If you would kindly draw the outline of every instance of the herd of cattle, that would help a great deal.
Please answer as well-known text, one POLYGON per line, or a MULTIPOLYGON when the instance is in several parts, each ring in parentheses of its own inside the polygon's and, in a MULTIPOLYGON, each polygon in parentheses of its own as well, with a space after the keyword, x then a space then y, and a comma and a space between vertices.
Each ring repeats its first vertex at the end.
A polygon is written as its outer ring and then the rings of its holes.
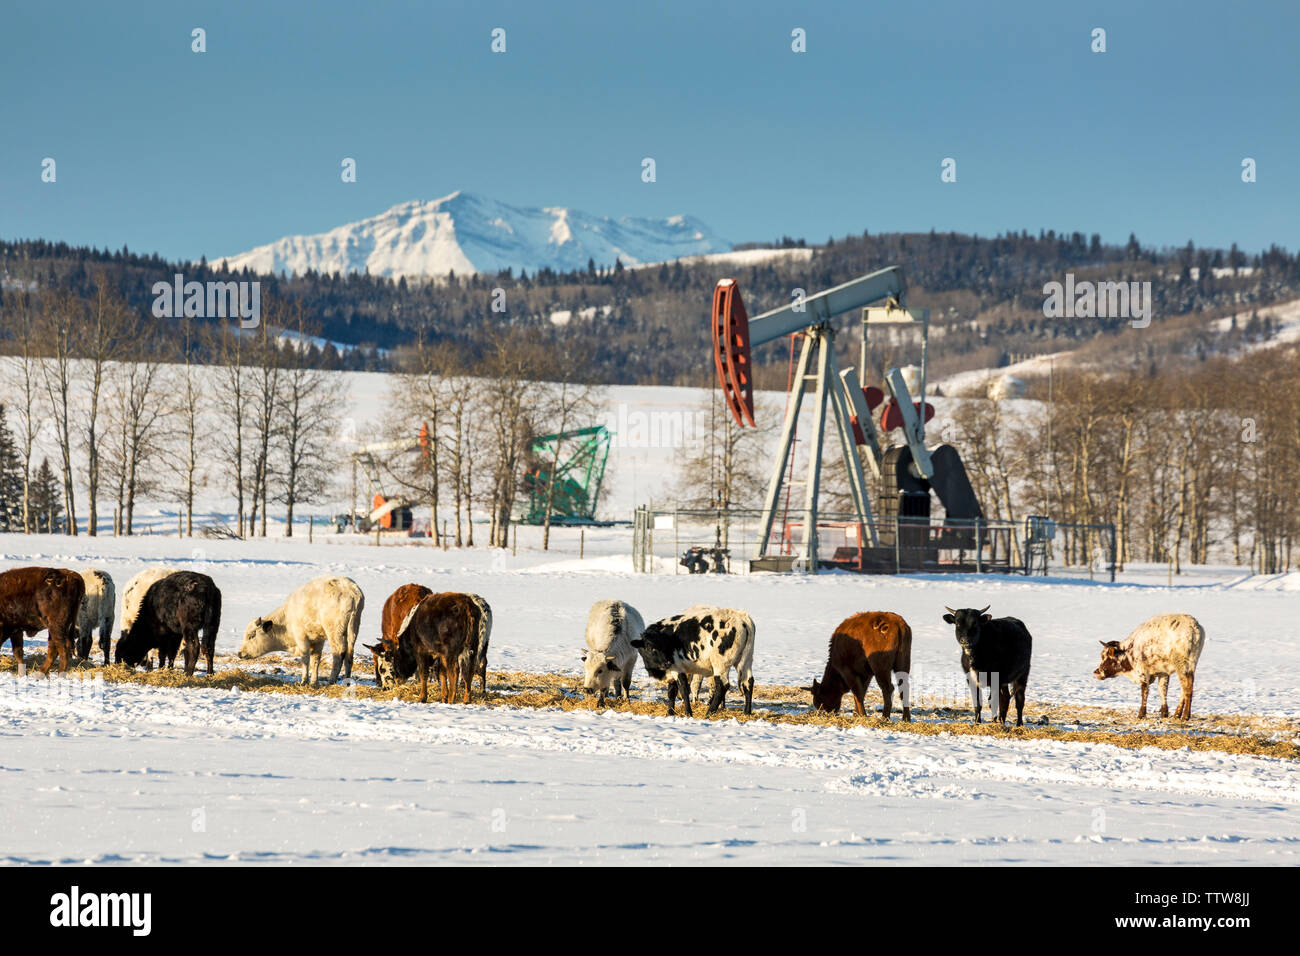
MULTIPOLYGON (((706 677, 712 680, 707 715, 723 709, 733 670, 747 715, 752 712, 755 623, 745 611, 700 605, 646 626, 639 611, 621 600, 603 600, 592 606, 586 627, 583 688, 604 706, 609 695, 628 697, 638 659, 652 678, 666 684, 668 715, 675 714, 678 694, 688 718, 706 677)), ((418 675, 421 702, 427 702, 430 672, 439 683, 439 701, 451 704, 463 685, 462 702, 469 702, 475 677, 485 693, 492 610, 483 597, 405 584, 389 595, 382 610, 380 643, 365 646, 373 655, 377 684, 383 689, 418 675)), ((0 572, 0 648, 8 641, 23 676, 23 637, 49 632, 43 674, 57 658, 62 675, 76 658, 88 659, 95 631, 105 666, 109 661, 116 595, 112 578, 102 571, 29 567, 0 572)), ((171 667, 183 649, 185 675, 193 675, 201 653, 210 677, 221 614, 221 592, 208 574, 171 568, 151 568, 133 577, 124 590, 115 662, 151 667, 150 653, 156 651, 159 666, 171 667)), ((350 676, 365 598, 357 583, 346 577, 321 576, 297 588, 282 605, 248 624, 237 655, 243 660, 282 650, 302 659, 302 683, 318 683, 325 645, 332 652, 331 683, 350 676)), ((866 715, 865 695, 874 678, 883 697, 883 718, 889 720, 897 687, 904 721, 910 721, 911 627, 893 612, 863 612, 847 618, 832 633, 825 673, 808 688, 815 709, 838 713, 845 693, 852 694, 856 714, 866 715)), ((996 693, 999 723, 1004 723, 1014 697, 1017 727, 1022 725, 1033 638, 1017 618, 993 618, 985 609, 946 609, 943 620, 953 626, 963 672, 968 675, 975 722, 980 722, 984 688, 989 690, 989 711, 996 693)), ((1195 668, 1204 643, 1204 628, 1188 614, 1163 614, 1147 620, 1123 641, 1103 642, 1098 680, 1125 674, 1141 688, 1140 717, 1145 717, 1149 685, 1158 681, 1164 718, 1169 715, 1167 693, 1170 675, 1178 675, 1182 693, 1174 716, 1190 718, 1195 668)))

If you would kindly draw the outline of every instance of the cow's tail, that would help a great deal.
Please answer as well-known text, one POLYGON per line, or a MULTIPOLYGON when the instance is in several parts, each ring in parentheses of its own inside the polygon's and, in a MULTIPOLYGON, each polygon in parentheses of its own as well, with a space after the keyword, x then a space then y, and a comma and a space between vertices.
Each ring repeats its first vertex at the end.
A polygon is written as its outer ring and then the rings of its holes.
POLYGON ((348 618, 345 624, 345 637, 346 641, 345 654, 345 661, 346 675, 350 678, 352 669, 355 646, 358 637, 362 613, 364 609, 364 594, 358 589, 357 601, 350 606, 348 618))
POLYGON ((206 604, 203 625, 203 649, 207 663, 208 675, 212 677, 215 645, 220 625, 222 605, 221 591, 214 586, 211 592, 211 600, 206 604))
POLYGON ((901 626, 900 642, 895 654, 893 669, 896 672, 910 673, 911 667, 911 656, 913 635, 910 626, 904 621, 901 626))

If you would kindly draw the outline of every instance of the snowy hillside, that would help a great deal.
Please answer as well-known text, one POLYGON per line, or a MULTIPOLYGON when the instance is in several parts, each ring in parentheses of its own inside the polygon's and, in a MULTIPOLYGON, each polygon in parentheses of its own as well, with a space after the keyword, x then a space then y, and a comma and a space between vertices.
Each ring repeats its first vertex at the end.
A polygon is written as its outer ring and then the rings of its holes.
POLYGON ((286 237, 243 253, 217 259, 234 269, 249 268, 259 273, 362 272, 394 278, 497 272, 508 268, 533 272, 545 267, 560 271, 586 269, 589 259, 605 268, 620 260, 626 266, 729 251, 732 245, 693 217, 679 215, 660 220, 626 217, 612 219, 562 207, 535 208, 514 206, 459 190, 438 200, 405 202, 371 218, 315 235, 286 237))

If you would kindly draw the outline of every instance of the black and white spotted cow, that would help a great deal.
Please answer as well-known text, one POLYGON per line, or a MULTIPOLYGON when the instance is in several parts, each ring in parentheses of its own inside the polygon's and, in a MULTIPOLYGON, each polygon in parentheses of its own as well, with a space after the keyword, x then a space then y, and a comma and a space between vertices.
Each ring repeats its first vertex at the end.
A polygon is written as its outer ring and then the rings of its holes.
POLYGON ((648 625, 640 639, 630 642, 640 654, 647 671, 652 678, 667 682, 668 715, 674 715, 676 696, 680 690, 686 716, 691 716, 691 678, 713 677, 713 688, 706 715, 711 715, 724 705, 730 669, 736 669, 739 687, 745 695, 744 714, 751 714, 754 682, 752 672, 755 625, 749 614, 739 610, 696 605, 683 613, 648 625))

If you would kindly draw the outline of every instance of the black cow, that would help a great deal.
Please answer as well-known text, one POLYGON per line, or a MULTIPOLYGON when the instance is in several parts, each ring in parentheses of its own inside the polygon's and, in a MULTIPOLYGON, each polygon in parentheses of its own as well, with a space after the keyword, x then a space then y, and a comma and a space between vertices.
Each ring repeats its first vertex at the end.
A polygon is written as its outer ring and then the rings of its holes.
POLYGON ((214 653, 221 613, 221 594, 211 577, 197 572, 178 571, 154 583, 145 594, 139 613, 129 630, 123 632, 116 648, 115 661, 133 667, 143 662, 151 649, 158 649, 161 662, 174 659, 183 643, 186 675, 193 676, 201 650, 206 659, 208 677, 214 674, 214 653))
POLYGON ((945 607, 944 621, 955 626, 955 636, 962 650, 961 667, 969 675, 975 723, 981 723, 981 684, 997 686, 999 701, 999 723, 1005 723, 1011 695, 1015 695, 1017 715, 1016 726, 1023 726, 1023 708, 1032 655, 1032 638, 1022 621, 1010 617, 994 619, 987 613, 988 606, 980 610, 970 608, 957 610, 945 607))

